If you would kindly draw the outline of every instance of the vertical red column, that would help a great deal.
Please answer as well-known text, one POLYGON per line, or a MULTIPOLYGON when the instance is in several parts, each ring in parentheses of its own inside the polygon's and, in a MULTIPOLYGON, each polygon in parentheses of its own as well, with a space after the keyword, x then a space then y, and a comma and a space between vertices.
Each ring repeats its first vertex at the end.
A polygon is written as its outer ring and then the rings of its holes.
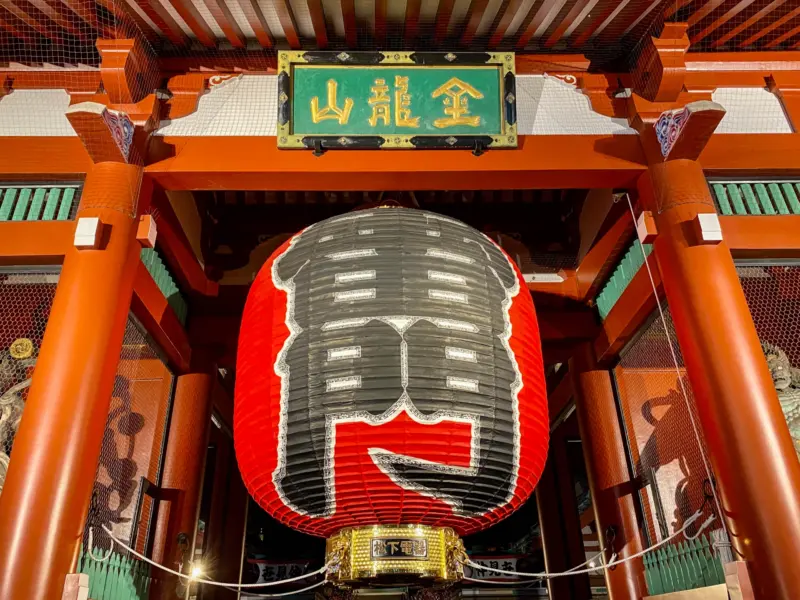
MULTIPOLYGON (((620 426, 609 372, 598 368, 592 348, 587 344, 580 347, 569 364, 575 392, 576 411, 579 423, 588 478, 601 548, 606 548, 607 559, 615 551, 621 560, 639 552, 642 548, 626 455, 625 443, 620 426), (613 539, 608 535, 613 529, 613 539)), ((610 600, 637 600, 647 594, 642 559, 633 559, 604 572, 610 600)))
POLYGON ((19 431, 14 442, 13 457, 0 501, 0 600, 50 600, 61 597, 66 576, 75 566, 92 489, 133 288, 134 275, 139 262, 140 247, 135 239, 135 214, 142 177, 142 167, 113 162, 95 163, 85 182, 77 218, 96 217, 106 226, 107 237, 100 249, 78 249, 71 247, 67 252, 19 431))
POLYGON ((651 166, 638 185, 645 207, 654 212, 658 231, 654 249, 715 474, 724 502, 723 508, 735 531, 734 546, 748 560, 757 597, 764 600, 787 600, 800 598, 800 571, 795 564, 800 552, 800 467, 728 246, 723 243, 703 244, 697 239, 694 222, 699 214, 716 212, 701 166, 692 160, 675 160, 651 166))
POLYGON ((183 558, 185 570, 187 561, 192 561, 203 477, 207 451, 212 403, 212 392, 215 379, 209 368, 207 372, 186 374, 178 377, 176 386, 164 463, 162 487, 169 496, 169 514, 160 513, 153 559, 176 571, 183 558), (177 540, 181 534, 185 534, 188 546, 183 549, 177 540))

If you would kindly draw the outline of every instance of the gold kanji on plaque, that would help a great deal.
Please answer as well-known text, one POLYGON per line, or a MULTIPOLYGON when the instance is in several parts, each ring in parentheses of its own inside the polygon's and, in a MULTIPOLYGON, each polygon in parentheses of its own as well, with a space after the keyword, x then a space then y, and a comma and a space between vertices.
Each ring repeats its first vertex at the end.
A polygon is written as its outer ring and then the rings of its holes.
POLYGON ((437 119, 433 123, 436 128, 443 128, 460 125, 479 127, 481 119, 479 115, 473 116, 469 115, 469 97, 480 100, 484 97, 482 93, 469 84, 457 78, 453 77, 432 93, 432 98, 437 98, 444 95, 443 101, 444 105, 444 112, 448 117, 437 119))
POLYGON ((347 124, 354 104, 352 98, 345 98, 344 106, 340 109, 337 105, 337 90, 338 84, 333 78, 327 81, 327 106, 321 110, 319 107, 319 98, 315 95, 310 102, 312 122, 316 124, 324 120, 337 120, 340 125, 347 124))
POLYGON ((367 102, 372 108, 372 114, 369 120, 370 126, 375 127, 380 119, 384 125, 390 125, 390 98, 388 94, 389 87, 386 83, 385 79, 379 78, 375 80, 374 85, 370 88, 372 95, 367 102))
POLYGON ((411 96, 408 92, 409 82, 408 76, 404 76, 396 75, 395 80, 395 125, 400 126, 418 128, 420 125, 420 117, 412 117, 411 108, 411 96))

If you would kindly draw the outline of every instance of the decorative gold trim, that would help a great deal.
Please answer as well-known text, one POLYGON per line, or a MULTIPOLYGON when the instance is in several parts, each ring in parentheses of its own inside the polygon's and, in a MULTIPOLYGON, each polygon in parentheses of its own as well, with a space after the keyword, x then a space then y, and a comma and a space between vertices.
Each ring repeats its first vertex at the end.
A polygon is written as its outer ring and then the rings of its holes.
POLYGON ((304 57, 305 51, 279 51, 277 74, 284 72, 288 75, 291 75, 290 69, 292 64, 307 63, 306 59, 304 57))
POLYGON ((463 565, 466 555, 462 541, 452 529, 417 525, 376 525, 344 529, 328 539, 326 546, 326 560, 331 566, 328 572, 328 580, 339 585, 355 586, 372 584, 377 580, 388 583, 395 579, 407 581, 410 576, 431 583, 454 582, 463 578, 463 565))
MULTIPOLYGON (((509 125, 505 119, 505 103, 506 97, 505 78, 508 73, 515 74, 515 52, 495 52, 490 54, 486 62, 479 64, 455 65, 465 69, 498 66, 501 104, 500 108, 502 133, 491 136, 490 148, 518 148, 517 124, 509 125)), ((278 58, 278 74, 285 73, 290 77, 290 89, 292 89, 292 66, 305 64, 318 68, 373 68, 377 66, 403 65, 426 69, 448 69, 449 65, 417 65, 411 58, 413 51, 382 52, 383 59, 376 65, 321 64, 309 63, 304 57, 305 51, 280 51, 278 58)), ((316 136, 312 134, 294 134, 291 130, 291 115, 287 124, 277 124, 277 146, 281 149, 301 149, 306 147, 302 140, 306 137, 320 137, 333 139, 337 136, 316 136)), ((436 134, 383 134, 384 141, 378 149, 414 149, 415 147, 411 142, 412 137, 437 137, 436 134)), ((369 134, 346 134, 346 138, 355 139, 362 137, 373 137, 369 134)))
POLYGON ((9 352, 12 358, 19 360, 29 358, 33 355, 34 347, 33 342, 27 338, 18 338, 12 342, 9 348, 9 352))

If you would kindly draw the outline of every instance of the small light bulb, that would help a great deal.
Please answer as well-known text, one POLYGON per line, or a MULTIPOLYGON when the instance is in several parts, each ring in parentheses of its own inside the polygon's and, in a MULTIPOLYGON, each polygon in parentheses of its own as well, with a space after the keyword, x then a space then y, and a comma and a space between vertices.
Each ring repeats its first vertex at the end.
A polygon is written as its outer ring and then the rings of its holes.
POLYGON ((593 568, 597 565, 596 564, 594 561, 590 561, 589 563, 589 567, 592 568, 593 568))
POLYGON ((202 574, 202 569, 198 566, 196 566, 192 568, 192 570, 191 574, 192 578, 197 578, 201 576, 202 574))

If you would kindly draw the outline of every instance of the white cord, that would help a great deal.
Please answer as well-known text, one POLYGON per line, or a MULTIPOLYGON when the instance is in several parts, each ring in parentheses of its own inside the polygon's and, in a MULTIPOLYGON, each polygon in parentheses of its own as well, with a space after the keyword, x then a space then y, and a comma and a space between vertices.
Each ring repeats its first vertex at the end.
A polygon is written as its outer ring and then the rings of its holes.
MULTIPOLYGON (((661 300, 658 295, 652 271, 643 245, 640 243, 644 265, 648 273, 664 331, 667 339, 681 392, 685 402, 689 418, 702 460, 710 485, 713 498, 719 515, 724 515, 713 483, 714 479, 705 452, 704 448, 689 400, 681 372, 678 363, 677 355, 674 348, 672 337, 666 323, 666 319, 661 300)), ((626 195, 635 230, 637 221, 629 193, 626 195)), ((727 528, 723 521, 723 527, 727 528)))
POLYGON ((567 571, 556 573, 549 573, 545 572, 535 573, 529 573, 509 571, 487 567, 475 563, 469 559, 464 564, 474 569, 488 571, 508 575, 549 579, 580 574, 589 574, 601 570, 607 570, 613 567, 641 556, 656 549, 672 540, 683 533, 688 540, 696 539, 704 529, 710 525, 717 517, 713 514, 701 525, 696 534, 692 537, 685 535, 685 531, 697 520, 702 516, 702 512, 698 510, 695 514, 688 518, 682 528, 668 537, 647 549, 626 557, 620 560, 614 560, 614 555, 609 563, 597 567, 580 570, 574 570, 575 568, 567 571))
MULTIPOLYGON (((270 598, 283 597, 301 593, 305 592, 318 587, 326 583, 326 580, 323 580, 317 583, 307 587, 298 590, 280 593, 272 594, 261 594, 247 593, 247 597, 270 598)), ((235 588, 227 587, 228 590, 236 592, 237 591, 235 588)))
MULTIPOLYGON (((332 563, 326 564, 318 570, 295 577, 274 582, 247 584, 218 582, 208 579, 200 579, 171 569, 155 562, 125 544, 115 537, 105 525, 101 527, 109 536, 112 541, 121 547, 125 549, 141 560, 164 571, 185 579, 198 582, 221 587, 229 587, 238 589, 249 588, 258 588, 284 584, 308 578, 326 572, 332 563)), ((91 554, 90 557, 94 558, 91 554)))
POLYGON ((108 552, 105 557, 101 558, 96 557, 93 551, 94 547, 93 540, 93 528, 89 527, 88 542, 87 540, 88 547, 87 551, 90 558, 96 562, 105 562, 110 558, 113 553, 113 545, 109 548, 108 552))

